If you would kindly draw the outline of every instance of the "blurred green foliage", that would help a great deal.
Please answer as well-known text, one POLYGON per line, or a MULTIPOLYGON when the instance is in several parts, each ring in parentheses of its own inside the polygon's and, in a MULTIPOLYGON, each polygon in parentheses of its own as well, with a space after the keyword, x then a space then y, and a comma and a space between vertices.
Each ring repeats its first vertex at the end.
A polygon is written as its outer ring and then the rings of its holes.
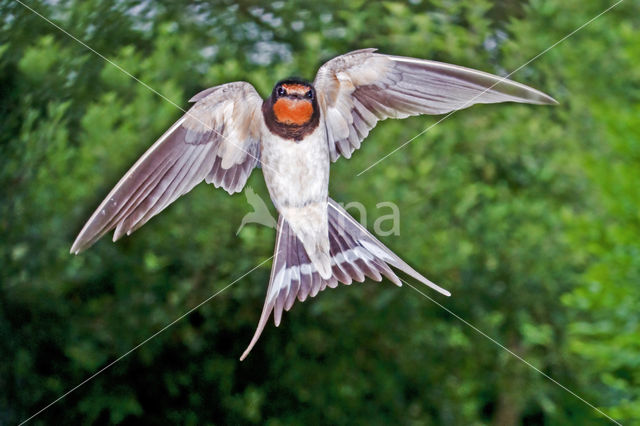
MULTIPOLYGON (((626 1, 512 76, 554 96, 561 104, 555 107, 512 105, 479 106, 455 114, 363 175, 355 174, 438 120, 436 116, 380 123, 351 161, 342 159, 332 167, 331 195, 340 202, 361 201, 374 213, 379 201, 394 201, 401 209, 401 235, 383 240, 430 278, 452 291, 453 297, 438 301, 613 417, 626 424, 640 422, 640 66, 640 4, 626 1)), ((242 194, 231 197, 204 184, 198 187, 130 237, 114 244, 106 238, 76 258, 67 252, 83 222, 126 169, 182 112, 13 0, 0 0, 0 425, 22 421, 271 255, 274 231, 251 226, 234 236, 242 215, 250 210, 242 194)), ((247 361, 237 361, 256 327, 270 271, 266 264, 32 420, 36 424, 118 423, 241 424, 500 424, 603 424, 604 417, 409 288, 371 282, 323 292, 316 299, 295 306, 278 329, 270 325, 247 361)), ((612 4, 608 1, 553 0, 364 2, 138 1, 28 1, 29 5, 180 106, 202 88, 240 79, 252 82, 265 97, 275 81, 294 74, 311 79, 322 61, 355 48, 378 47, 382 52, 440 60, 502 74, 515 69, 612 4)), ((267 197, 261 174, 255 171, 248 184, 267 197)))

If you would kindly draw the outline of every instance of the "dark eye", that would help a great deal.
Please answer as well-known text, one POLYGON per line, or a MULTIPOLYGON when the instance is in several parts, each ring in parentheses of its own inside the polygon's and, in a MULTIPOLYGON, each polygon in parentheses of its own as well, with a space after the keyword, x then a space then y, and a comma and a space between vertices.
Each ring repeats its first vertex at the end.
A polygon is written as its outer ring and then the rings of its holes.
POLYGON ((276 92, 278 96, 284 96, 286 93, 285 89, 282 87, 278 87, 276 92))
POLYGON ((308 91, 305 93, 305 97, 309 99, 313 99, 313 95, 312 91, 308 91))

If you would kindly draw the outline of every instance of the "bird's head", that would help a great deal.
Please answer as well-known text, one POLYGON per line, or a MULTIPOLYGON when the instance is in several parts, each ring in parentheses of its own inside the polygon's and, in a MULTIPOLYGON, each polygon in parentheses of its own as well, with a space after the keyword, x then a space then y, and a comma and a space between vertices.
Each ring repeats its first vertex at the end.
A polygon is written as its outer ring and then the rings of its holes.
POLYGON ((316 95, 314 87, 309 83, 302 80, 294 79, 277 82, 271 95, 273 116, 279 123, 290 126, 303 126, 309 123, 312 119, 317 108, 316 95))

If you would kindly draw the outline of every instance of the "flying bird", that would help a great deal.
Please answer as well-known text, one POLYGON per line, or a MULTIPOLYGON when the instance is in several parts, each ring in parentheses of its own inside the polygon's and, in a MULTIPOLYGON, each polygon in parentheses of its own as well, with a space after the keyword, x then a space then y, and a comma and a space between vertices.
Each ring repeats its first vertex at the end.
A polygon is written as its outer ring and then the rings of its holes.
POLYGON ((451 294, 417 272, 378 240, 328 196, 330 164, 342 157, 349 159, 379 120, 426 114, 443 114, 479 103, 514 102, 536 104, 556 104, 550 96, 522 84, 480 71, 435 61, 381 54, 375 49, 362 49, 333 58, 320 67, 313 82, 290 78, 277 83, 268 98, 263 99, 249 82, 233 82, 206 89, 189 100, 196 103, 152 145, 115 186, 86 223, 71 247, 71 252, 76 254, 90 246, 114 227, 113 241, 131 233, 202 181, 222 187, 230 194, 241 191, 254 168, 261 168, 271 199, 279 214, 274 258, 264 306, 253 338, 240 359, 244 359, 258 340, 272 312, 276 326, 280 323, 283 309, 288 311, 296 300, 303 301, 328 287, 335 288, 340 283, 362 282, 367 277, 380 282, 383 275, 397 285, 402 285, 392 267, 400 270, 444 295, 451 294))

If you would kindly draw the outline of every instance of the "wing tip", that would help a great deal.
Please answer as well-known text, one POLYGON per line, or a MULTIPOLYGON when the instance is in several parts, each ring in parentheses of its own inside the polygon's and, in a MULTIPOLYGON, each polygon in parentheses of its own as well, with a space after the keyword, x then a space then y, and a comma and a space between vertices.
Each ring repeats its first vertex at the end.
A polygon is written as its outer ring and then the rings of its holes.
POLYGON ((559 105, 558 101, 545 93, 533 88, 526 86, 529 90, 529 91, 533 96, 525 98, 531 103, 542 105, 559 105))
POLYGON ((440 69, 451 69, 463 72, 470 72, 480 77, 498 79, 491 87, 498 86, 515 88, 519 89, 520 93, 514 93, 510 90, 505 91, 507 95, 522 99, 521 102, 544 105, 556 105, 560 104, 557 100, 543 92, 526 85, 507 78, 472 68, 436 61, 424 59, 390 55, 384 55, 390 59, 397 62, 402 62, 410 64, 425 64, 433 66, 440 69))
POLYGON ((70 254, 77 255, 86 249, 86 244, 85 242, 81 240, 80 236, 78 236, 72 245, 70 249, 70 254))

